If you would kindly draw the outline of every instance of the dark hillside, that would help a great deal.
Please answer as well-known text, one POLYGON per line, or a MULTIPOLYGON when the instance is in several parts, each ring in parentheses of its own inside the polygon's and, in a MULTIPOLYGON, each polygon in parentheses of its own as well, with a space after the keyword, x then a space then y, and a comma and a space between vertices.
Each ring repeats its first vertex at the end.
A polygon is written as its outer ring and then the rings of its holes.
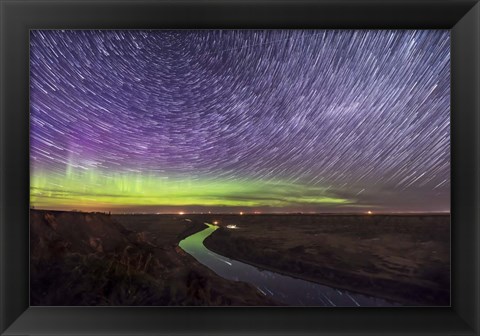
POLYGON ((90 213, 32 210, 31 215, 31 305, 138 305, 147 306, 180 305, 274 305, 253 287, 244 283, 227 281, 196 262, 191 256, 185 253, 178 247, 178 242, 184 237, 205 227, 199 222, 188 222, 180 218, 156 216, 146 218, 140 215, 127 217, 109 215, 101 213, 90 213))

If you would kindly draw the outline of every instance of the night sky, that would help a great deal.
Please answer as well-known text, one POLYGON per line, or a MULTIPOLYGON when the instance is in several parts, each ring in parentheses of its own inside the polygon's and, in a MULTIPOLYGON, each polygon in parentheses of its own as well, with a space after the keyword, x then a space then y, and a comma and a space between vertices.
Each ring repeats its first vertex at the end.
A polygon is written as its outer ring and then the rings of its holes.
POLYGON ((273 30, 269 31, 57 31, 31 31, 31 182, 31 205, 37 208, 72 210, 126 212, 238 212, 441 212, 450 210, 450 31, 273 30))

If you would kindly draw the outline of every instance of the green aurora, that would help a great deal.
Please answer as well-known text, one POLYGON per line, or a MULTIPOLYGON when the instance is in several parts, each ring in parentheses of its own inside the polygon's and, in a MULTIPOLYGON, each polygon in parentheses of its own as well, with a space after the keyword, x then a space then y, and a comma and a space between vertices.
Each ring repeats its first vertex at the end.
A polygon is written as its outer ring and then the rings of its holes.
POLYGON ((331 195, 326 188, 317 187, 282 181, 240 180, 196 179, 166 178, 152 175, 146 176, 140 173, 114 173, 106 174, 98 170, 85 170, 73 171, 69 169, 65 174, 37 171, 31 176, 31 187, 30 200, 31 206, 38 208, 77 209, 82 210, 104 210, 125 208, 158 207, 192 206, 211 207, 236 207, 251 208, 270 207, 286 208, 300 205, 337 205, 354 203, 354 200, 347 199, 331 195))
POLYGON ((30 196, 32 208, 55 210, 110 211, 116 213, 242 212, 281 213, 359 213, 450 212, 450 42, 448 30, 203 30, 196 31, 88 30, 32 30, 30 40, 30 196))

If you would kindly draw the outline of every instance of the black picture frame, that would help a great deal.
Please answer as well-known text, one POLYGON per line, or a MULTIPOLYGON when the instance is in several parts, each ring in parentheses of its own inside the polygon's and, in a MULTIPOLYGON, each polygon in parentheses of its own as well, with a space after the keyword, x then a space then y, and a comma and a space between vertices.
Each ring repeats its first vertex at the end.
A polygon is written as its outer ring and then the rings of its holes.
POLYGON ((0 331, 2 335, 198 335, 350 335, 355 334, 404 335, 479 335, 480 280, 479 275, 479 170, 480 22, 480 5, 477 0, 298 0, 222 0, 180 0, 174 1, 146 0, 0 0, 1 47, 0 90, 0 169, 0 331), (154 307, 150 308, 120 307, 29 307, 29 29, 94 29, 230 28, 341 29, 451 29, 451 90, 452 266, 452 307, 398 308, 206 308, 154 307))

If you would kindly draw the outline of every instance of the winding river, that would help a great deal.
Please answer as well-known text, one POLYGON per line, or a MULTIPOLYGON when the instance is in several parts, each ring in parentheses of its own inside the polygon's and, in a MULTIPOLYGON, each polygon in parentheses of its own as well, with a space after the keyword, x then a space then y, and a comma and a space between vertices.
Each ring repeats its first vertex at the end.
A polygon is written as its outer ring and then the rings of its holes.
POLYGON ((209 250, 204 246, 203 241, 220 227, 208 223, 204 223, 209 227, 189 236, 180 242, 179 245, 183 250, 192 256, 199 262, 209 268, 217 274, 222 277, 229 280, 246 282, 256 287, 260 292, 278 302, 286 305, 297 306, 340 306, 344 307, 353 306, 397 306, 398 304, 385 300, 334 288, 276 273, 271 271, 263 270, 236 260, 231 259, 215 253, 209 250))

